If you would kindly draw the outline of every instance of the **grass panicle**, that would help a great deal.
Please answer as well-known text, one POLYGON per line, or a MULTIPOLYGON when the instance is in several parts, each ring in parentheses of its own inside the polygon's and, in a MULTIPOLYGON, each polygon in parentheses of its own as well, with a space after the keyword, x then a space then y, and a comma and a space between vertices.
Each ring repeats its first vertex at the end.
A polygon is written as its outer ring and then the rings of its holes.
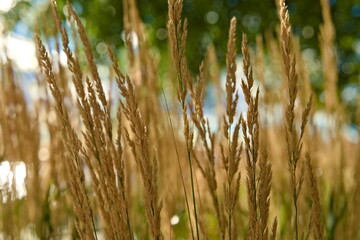
POLYGON ((186 49, 193 21, 186 19, 187 10, 186 0, 168 0, 167 33, 168 49, 156 49, 150 35, 154 30, 143 22, 136 0, 123 0, 124 50, 108 46, 108 59, 98 59, 81 18, 69 2, 63 9, 69 25, 65 25, 55 0, 50 0, 47 11, 40 14, 44 23, 35 24, 36 33, 34 38, 38 67, 34 75, 28 74, 24 77, 12 53, 7 52, 6 40, 0 63, 0 216, 0 236, 5 239, 155 239, 221 239, 225 240, 248 239, 356 239, 360 237, 358 209, 360 183, 359 164, 360 146, 354 133, 358 121, 338 96, 339 73, 337 68, 335 30, 329 3, 325 0, 320 0, 323 22, 320 27, 319 46, 321 54, 316 61, 322 64, 324 87, 324 105, 313 84, 314 69, 308 66, 308 57, 302 50, 301 38, 292 34, 289 13, 284 0, 277 1, 280 23, 278 35, 271 31, 259 33, 255 39, 242 34, 241 53, 238 53, 237 36, 238 22, 245 19, 233 17, 229 20, 228 39, 226 49, 212 43, 203 48, 206 55, 194 73, 186 49), (326 122, 326 126, 319 125, 319 119, 326 122), (222 59, 226 64, 221 68, 222 59), (28 77, 36 79, 28 82, 28 77))

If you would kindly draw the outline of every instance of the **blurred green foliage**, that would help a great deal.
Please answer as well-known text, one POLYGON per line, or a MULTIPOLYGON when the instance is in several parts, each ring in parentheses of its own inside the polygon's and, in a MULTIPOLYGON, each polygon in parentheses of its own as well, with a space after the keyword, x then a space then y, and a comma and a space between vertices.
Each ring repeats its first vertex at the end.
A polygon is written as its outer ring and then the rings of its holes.
MULTIPOLYGON (((253 0, 185 0, 183 14, 189 21, 187 53, 191 70, 196 71, 201 61, 205 55, 208 44, 214 43, 217 49, 217 54, 221 64, 225 64, 226 47, 229 22, 232 16, 236 16, 239 22, 238 27, 238 33, 244 32, 249 35, 250 42, 254 42, 255 35, 269 31, 275 33, 278 20, 275 1, 253 0)), ((350 82, 357 82, 360 68, 360 39, 360 0, 330 0, 332 8, 333 18, 337 34, 336 42, 338 47, 340 86, 350 82)), ((118 0, 100 0, 96 1, 78 0, 71 1, 77 11, 86 21, 88 32, 95 46, 99 41, 107 41, 117 46, 124 45, 121 40, 122 22, 122 2, 118 0)), ((322 22, 321 9, 319 0, 288 0, 288 4, 294 31, 301 39, 302 47, 315 49, 319 57, 319 44, 318 40, 319 26, 322 22)), ((167 47, 166 39, 161 35, 166 28, 167 12, 167 0, 137 0, 141 18, 148 27, 149 36, 152 42, 162 51, 167 47)), ((60 0, 59 3, 62 7, 65 1, 60 0)))
MULTIPOLYGON (((250 43, 254 44, 255 36, 269 31, 275 34, 278 21, 275 1, 271 0, 185 0, 183 15, 189 20, 187 52, 190 69, 195 72, 205 55, 208 44, 215 43, 220 64, 224 67, 229 23, 231 17, 236 16, 238 20, 238 36, 242 32, 248 34, 250 43)), ((338 47, 337 52, 339 60, 339 79, 340 88, 349 83, 357 83, 360 67, 360 0, 330 0, 332 14, 337 34, 336 43, 338 47)), ((123 20, 122 0, 69 0, 83 20, 93 45, 96 47, 98 43, 105 41, 119 47, 125 45, 121 39, 123 20)), ((313 48, 320 59, 318 38, 319 26, 322 22, 320 0, 287 0, 294 32, 301 38, 302 48, 313 48)), ((140 15, 147 27, 148 35, 151 41, 161 54, 167 47, 166 35, 167 5, 167 0, 137 0, 140 15)), ((22 15, 32 6, 47 1, 41 0, 33 0, 33 2, 19 2, 16 7, 6 14, 11 21, 11 26, 15 26, 15 23, 22 19, 22 15)), ((59 9, 64 9, 66 0, 58 0, 59 9)), ((240 36, 238 39, 240 44, 240 36)))

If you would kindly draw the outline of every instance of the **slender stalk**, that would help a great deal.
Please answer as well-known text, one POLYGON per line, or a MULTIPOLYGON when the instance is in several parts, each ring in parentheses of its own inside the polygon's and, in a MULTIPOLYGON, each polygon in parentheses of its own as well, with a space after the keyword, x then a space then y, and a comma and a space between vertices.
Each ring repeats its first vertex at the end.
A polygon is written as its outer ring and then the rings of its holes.
POLYGON ((294 200, 295 217, 295 236, 296 240, 298 240, 298 211, 297 200, 294 200))
POLYGON ((169 4, 168 11, 169 18, 168 23, 168 34, 170 41, 171 50, 174 63, 177 74, 177 79, 178 83, 177 96, 178 100, 181 105, 184 127, 184 135, 186 142, 187 157, 188 159, 191 182, 193 204, 194 208, 194 214, 196 227, 196 231, 197 239, 200 239, 199 234, 198 220, 195 195, 192 162, 191 157, 193 136, 193 132, 189 125, 189 120, 187 114, 186 100, 187 92, 187 87, 191 88, 192 80, 188 71, 187 66, 185 55, 187 32, 187 20, 182 21, 181 17, 183 5, 183 0, 177 1, 173 0, 169 0, 168 3, 169 4))
POLYGON ((182 185, 185 197, 186 206, 188 214, 188 216, 192 238, 193 240, 195 239, 194 236, 193 228, 191 218, 189 203, 186 189, 185 184, 182 168, 181 167, 179 154, 176 141, 175 135, 173 127, 172 120, 170 115, 169 110, 167 99, 162 86, 161 85, 161 89, 163 97, 165 102, 167 113, 169 123, 171 130, 173 140, 175 148, 179 170, 181 178, 182 185))
POLYGON ((191 156, 189 149, 188 148, 187 152, 189 164, 190 175, 191 181, 192 196, 193 200, 194 210, 194 214, 196 225, 196 230, 197 238, 198 240, 200 239, 198 225, 198 220, 197 211, 196 202, 194 186, 193 173, 192 165, 191 156))
POLYGON ((229 240, 233 239, 232 238, 232 233, 231 229, 232 227, 231 216, 232 215, 228 214, 228 221, 229 225, 228 228, 229 240))
POLYGON ((304 168, 303 164, 299 175, 297 175, 298 164, 301 156, 302 144, 302 140, 310 111, 312 103, 312 95, 310 98, 302 114, 302 118, 300 130, 300 135, 296 132, 295 111, 295 103, 298 92, 298 74, 296 70, 297 63, 295 55, 292 49, 293 38, 292 37, 291 28, 288 11, 284 0, 279 0, 280 6, 279 11, 281 25, 280 29, 281 37, 281 53, 283 61, 285 77, 288 85, 288 99, 289 101, 286 106, 285 123, 285 134, 287 146, 288 162, 290 177, 290 183, 293 194, 293 203, 295 214, 294 218, 295 238, 297 240, 299 236, 298 221, 298 207, 297 203, 303 181, 304 173, 304 168))
MULTIPOLYGON (((232 215, 230 214, 228 214, 228 224, 229 224, 228 228, 228 232, 229 240, 233 239, 232 238, 232 215)), ((228 142, 228 150, 230 154, 231 150, 231 124, 228 129, 228 137, 229 135, 228 142)), ((228 188, 231 189, 231 180, 228 180, 228 188)))

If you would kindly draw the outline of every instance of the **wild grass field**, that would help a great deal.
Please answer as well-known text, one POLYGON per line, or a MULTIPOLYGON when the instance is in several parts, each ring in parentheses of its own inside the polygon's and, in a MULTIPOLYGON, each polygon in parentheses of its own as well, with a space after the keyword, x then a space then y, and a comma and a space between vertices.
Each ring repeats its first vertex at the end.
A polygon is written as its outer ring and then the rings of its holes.
POLYGON ((87 33, 87 29, 70 3, 66 4, 66 19, 62 18, 56 0, 49 2, 51 13, 47 23, 48 29, 35 28, 34 41, 36 47, 37 69, 32 89, 25 86, 10 57, 0 59, 0 219, 0 239, 151 239, 155 240, 170 239, 227 239, 269 240, 274 239, 360 239, 360 143, 358 138, 360 110, 350 111, 339 96, 339 78, 335 39, 336 35, 328 0, 320 0, 323 20, 318 38, 324 91, 322 95, 315 91, 310 80, 313 63, 302 52, 299 38, 293 33, 285 0, 277 1, 279 21, 276 33, 259 35, 255 42, 249 43, 246 32, 237 31, 239 19, 232 17, 225 32, 227 34, 226 67, 221 69, 214 45, 209 44, 206 56, 194 72, 189 69, 185 43, 191 37, 187 30, 197 23, 188 21, 183 11, 183 0, 168 0, 167 25, 168 50, 159 54, 154 50, 134 0, 122 0, 126 55, 120 59, 118 50, 108 43, 106 64, 107 79, 103 79, 104 64, 100 69, 87 33), (165 74, 159 75, 160 58, 170 59, 165 74), (49 50, 49 39, 55 35, 56 49, 49 50), (348 129, 356 126, 350 135, 348 129), (60 55, 67 61, 61 62, 60 55))

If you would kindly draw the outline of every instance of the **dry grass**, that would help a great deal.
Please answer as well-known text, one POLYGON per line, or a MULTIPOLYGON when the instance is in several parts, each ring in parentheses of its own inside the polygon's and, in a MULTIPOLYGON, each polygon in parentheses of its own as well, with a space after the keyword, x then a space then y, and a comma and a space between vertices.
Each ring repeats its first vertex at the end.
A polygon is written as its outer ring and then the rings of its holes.
POLYGON ((192 25, 182 18, 183 0, 169 0, 168 23, 169 52, 171 56, 166 87, 159 85, 157 63, 134 0, 124 0, 124 24, 128 66, 125 74, 113 49, 108 46, 110 77, 109 85, 102 79, 84 26, 71 5, 67 4, 68 18, 76 27, 76 34, 70 38, 53 0, 51 4, 52 19, 51 24, 67 58, 67 66, 63 66, 50 55, 41 34, 34 34, 40 71, 37 75, 37 90, 40 96, 28 104, 25 96, 27 89, 23 88, 9 59, 1 63, 0 110, 0 147, 2 164, 8 162, 13 173, 19 161, 26 165, 26 197, 20 197, 16 185, 16 176, 12 176, 13 180, 1 185, 0 238, 7 239, 197 239, 265 239, 338 239, 345 236, 349 239, 357 239, 360 235, 357 226, 360 218, 357 213, 360 187, 359 163, 360 147, 345 138, 340 129, 349 123, 341 102, 337 97, 337 77, 334 40, 335 36, 328 3, 322 0, 324 24, 321 28, 320 41, 325 83, 325 101, 329 117, 334 119, 335 127, 329 130, 331 139, 323 139, 314 121, 314 112, 321 110, 312 90, 310 80, 297 38, 292 34, 288 11, 284 1, 279 1, 280 32, 277 40, 271 33, 256 37, 256 54, 250 46, 245 33, 242 37, 241 52, 242 68, 237 67, 237 19, 232 17, 229 26, 225 77, 222 83, 215 48, 211 44, 197 74, 192 74, 188 69, 186 53, 187 28, 192 25), (282 81, 278 91, 271 91, 265 71, 269 71, 282 81), (216 102, 213 117, 208 112, 207 100, 210 88, 214 88, 216 102), (276 106, 281 106, 282 114, 276 116, 280 123, 273 123, 269 120, 276 106), (70 40, 75 41, 84 52, 84 59, 70 47, 70 40), (132 43, 132 33, 138 37, 137 50, 132 43), (117 83, 117 94, 105 89, 117 83), (242 101, 247 111, 238 111, 242 101), (239 80, 239 71, 244 74, 239 80))
POLYGON ((304 178, 304 164, 301 163, 301 168, 299 172, 298 168, 300 164, 302 147, 302 139, 305 133, 305 129, 312 104, 312 96, 303 111, 301 125, 300 133, 299 137, 295 127, 295 103, 298 93, 298 74, 296 71, 296 59, 292 50, 292 36, 289 15, 284 1, 280 1, 280 13, 281 29, 280 27, 281 35, 281 50, 284 67, 285 75, 287 82, 289 101, 286 106, 285 115, 285 128, 288 158, 289 171, 294 210, 294 224, 295 240, 299 239, 298 214, 298 201, 304 178))

